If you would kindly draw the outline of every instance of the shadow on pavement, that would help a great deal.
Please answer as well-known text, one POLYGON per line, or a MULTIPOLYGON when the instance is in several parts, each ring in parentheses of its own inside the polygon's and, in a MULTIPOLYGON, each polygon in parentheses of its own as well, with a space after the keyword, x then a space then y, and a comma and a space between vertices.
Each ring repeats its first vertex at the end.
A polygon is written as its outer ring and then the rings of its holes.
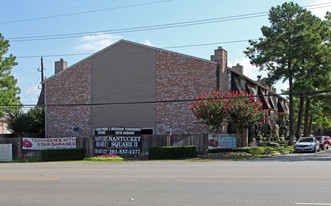
POLYGON ((307 161, 331 161, 331 150, 325 151, 320 150, 322 151, 315 153, 295 153, 282 155, 269 158, 254 160, 248 160, 251 161, 273 161, 288 162, 307 161))

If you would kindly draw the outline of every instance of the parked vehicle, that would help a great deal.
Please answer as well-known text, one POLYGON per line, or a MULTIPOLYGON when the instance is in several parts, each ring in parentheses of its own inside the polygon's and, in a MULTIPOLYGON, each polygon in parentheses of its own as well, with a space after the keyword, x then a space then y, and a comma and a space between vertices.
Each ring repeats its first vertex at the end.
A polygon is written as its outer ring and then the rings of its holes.
POLYGON ((330 136, 324 136, 325 138, 325 140, 329 146, 330 149, 331 146, 331 140, 330 136))
POLYGON ((315 138, 319 141, 320 147, 320 149, 324 150, 329 149, 329 146, 331 145, 329 145, 327 140, 326 140, 325 136, 315 136, 315 138))
POLYGON ((315 137, 311 136, 309 137, 302 137, 298 140, 294 146, 294 152, 306 152, 304 151, 313 152, 320 151, 320 146, 319 142, 315 137))

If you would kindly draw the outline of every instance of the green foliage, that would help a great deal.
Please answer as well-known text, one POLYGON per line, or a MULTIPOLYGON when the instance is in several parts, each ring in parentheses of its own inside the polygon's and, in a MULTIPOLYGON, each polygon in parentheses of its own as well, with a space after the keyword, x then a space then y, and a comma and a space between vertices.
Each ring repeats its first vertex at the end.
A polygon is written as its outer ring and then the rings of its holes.
POLYGON ((248 153, 250 148, 248 147, 242 147, 240 148, 221 148, 209 149, 205 152, 208 154, 220 153, 235 152, 241 152, 245 153, 244 152, 248 153))
MULTIPOLYGON (((21 105, 20 98, 18 95, 20 92, 20 88, 16 87, 17 81, 11 73, 11 70, 13 66, 17 65, 16 58, 16 57, 11 54, 9 56, 7 55, 6 54, 10 45, 8 40, 5 40, 1 33, 0 34, 0 105, 17 105, 17 106, 21 105)), ((4 116, 4 113, 8 113, 13 112, 18 108, 12 107, 0 107, 0 116, 4 116)))
POLYGON ((199 119, 210 128, 211 128, 211 132, 216 131, 220 125, 230 122, 234 123, 239 128, 248 128, 256 123, 263 118, 262 111, 262 104, 246 92, 234 92, 230 93, 228 92, 224 94, 219 91, 214 91, 199 97, 197 99, 193 105, 190 109, 191 109, 195 116, 199 119))
POLYGON ((262 120, 263 116, 262 105, 262 103, 259 103, 258 99, 256 99, 246 92, 240 92, 236 91, 238 92, 228 94, 230 98, 229 101, 229 108, 230 106, 229 114, 228 116, 231 122, 235 124, 237 128, 241 129, 248 128, 252 126, 262 120))
POLYGON ((76 148, 78 149, 53 149, 41 150, 41 159, 44 161, 57 161, 76 160, 83 160, 85 156, 85 154, 84 149, 76 148))
POLYGON ((294 151, 294 147, 293 145, 291 146, 285 145, 287 146, 279 147, 267 147, 270 149, 271 153, 278 153, 287 152, 294 151))
POLYGON ((26 114, 22 111, 18 111, 13 113, 14 114, 9 114, 9 119, 8 117, 7 122, 9 130, 16 134, 29 133, 44 133, 45 129, 45 116, 44 109, 40 107, 36 107, 32 109, 30 109, 26 114))
POLYGON ((227 106, 228 99, 227 99, 225 94, 224 94, 219 91, 215 91, 214 89, 214 91, 199 97, 198 97, 196 101, 192 107, 190 107, 194 115, 205 124, 210 131, 211 132, 217 131, 220 125, 225 124, 225 121, 224 121, 227 117, 229 108, 227 106))
POLYGON ((120 157, 109 157, 105 158, 101 157, 88 157, 83 160, 90 161, 95 161, 100 162, 98 161, 111 162, 124 161, 124 158, 120 157))
POLYGON ((238 157, 239 155, 239 157, 246 156, 252 156, 252 154, 244 152, 228 152, 224 153, 207 153, 207 155, 218 156, 234 157, 238 157))
POLYGON ((280 147, 280 144, 276 142, 261 142, 257 144, 257 146, 268 147, 266 146, 276 147, 280 147))
POLYGON ((268 83, 272 84, 281 79, 285 80, 289 80, 289 84, 290 118, 290 140, 289 144, 293 144, 294 131, 293 104, 293 92, 296 88, 299 90, 305 89, 306 91, 312 89, 320 88, 321 82, 328 82, 330 63, 330 19, 324 21, 313 15, 307 10, 292 2, 285 3, 280 6, 272 7, 269 12, 270 27, 264 25, 261 29, 264 38, 260 38, 259 41, 250 41, 250 46, 245 52, 253 65, 260 67, 260 70, 268 70, 268 83), (297 84, 293 84, 296 80, 297 84))
POLYGON ((177 159, 191 157, 196 157, 198 153, 198 149, 196 145, 191 145, 189 146, 173 146, 153 147, 149 147, 149 159, 177 159))
POLYGON ((270 148, 266 147, 253 147, 255 148, 250 148, 249 151, 250 154, 255 155, 270 154, 271 152, 270 148))

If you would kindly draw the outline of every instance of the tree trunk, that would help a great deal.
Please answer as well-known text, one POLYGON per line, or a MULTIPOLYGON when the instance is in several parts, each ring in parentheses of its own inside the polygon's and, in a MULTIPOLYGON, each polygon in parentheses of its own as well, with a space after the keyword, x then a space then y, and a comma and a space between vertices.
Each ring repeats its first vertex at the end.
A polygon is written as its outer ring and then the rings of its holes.
POLYGON ((300 95, 300 101, 299 110, 297 123, 297 127, 296 138, 298 139, 300 138, 302 133, 301 130, 303 116, 303 112, 304 108, 303 110, 304 104, 304 97, 302 93, 300 95))
POLYGON ((241 130, 238 128, 236 128, 236 146, 237 148, 241 147, 241 130))
POLYGON ((310 132, 309 126, 310 128, 309 121, 309 115, 310 103, 310 99, 308 96, 306 99, 305 113, 304 126, 304 136, 309 136, 310 132))
POLYGON ((309 134, 308 135, 312 134, 312 126, 313 118, 313 114, 310 115, 309 129, 309 134))
POLYGON ((241 138, 242 142, 241 146, 244 147, 248 147, 248 133, 249 129, 247 128, 245 128, 241 130, 241 138))
POLYGON ((247 128, 241 129, 237 128, 236 142, 236 146, 237 148, 242 147, 248 147, 248 133, 249 129, 247 128))
MULTIPOLYGON (((289 111, 289 125, 289 145, 294 145, 294 122, 293 105, 293 87, 292 76, 290 73, 289 78, 289 111)), ((290 64, 288 69, 291 70, 291 66, 290 64)))

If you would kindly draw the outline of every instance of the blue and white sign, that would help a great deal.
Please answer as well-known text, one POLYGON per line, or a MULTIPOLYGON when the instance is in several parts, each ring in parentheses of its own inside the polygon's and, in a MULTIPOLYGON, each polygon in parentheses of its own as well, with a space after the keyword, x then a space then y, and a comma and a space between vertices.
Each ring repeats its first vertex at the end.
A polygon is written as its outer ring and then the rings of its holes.
POLYGON ((236 148, 236 135, 234 134, 213 134, 215 135, 209 134, 209 148, 236 148))

